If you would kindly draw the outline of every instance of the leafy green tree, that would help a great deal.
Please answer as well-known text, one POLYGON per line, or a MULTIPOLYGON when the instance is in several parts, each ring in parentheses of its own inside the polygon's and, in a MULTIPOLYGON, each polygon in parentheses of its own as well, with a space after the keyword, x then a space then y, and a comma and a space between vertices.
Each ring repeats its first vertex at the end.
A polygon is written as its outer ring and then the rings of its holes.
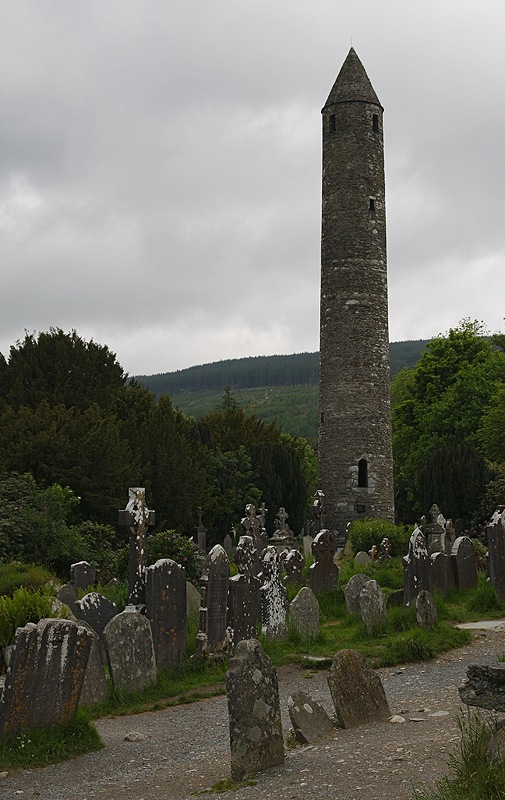
POLYGON ((480 426, 478 430, 477 436, 479 444, 485 456, 492 462, 505 463, 505 385, 500 385, 491 399, 488 408, 483 414, 480 426))
POLYGON ((247 449, 250 445, 268 441, 273 442, 280 440, 281 431, 276 425, 275 420, 268 424, 254 414, 247 416, 244 410, 235 399, 228 386, 225 391, 222 402, 216 406, 215 411, 204 416, 202 420, 209 427, 213 441, 218 444, 223 452, 237 450, 241 445, 247 449))

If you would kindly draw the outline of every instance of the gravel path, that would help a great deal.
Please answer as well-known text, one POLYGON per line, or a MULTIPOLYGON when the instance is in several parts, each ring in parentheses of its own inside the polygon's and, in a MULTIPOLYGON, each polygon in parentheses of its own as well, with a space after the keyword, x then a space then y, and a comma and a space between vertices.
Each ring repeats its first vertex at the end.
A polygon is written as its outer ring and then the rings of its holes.
MULTIPOLYGON (((236 800, 259 798, 306 800, 333 798, 340 800, 402 800, 413 797, 413 787, 431 783, 445 772, 447 755, 457 747, 460 738, 455 716, 461 707, 457 688, 465 676, 467 663, 494 661, 505 649, 505 633, 501 631, 476 632, 471 644, 447 654, 432 662, 385 669, 380 672, 392 713, 403 714, 406 724, 375 724, 348 730, 336 729, 309 747, 286 748, 286 763, 256 776, 257 783, 225 795, 236 800)), ((121 800, 183 800, 229 776, 230 765, 227 706, 225 695, 191 704, 133 716, 101 719, 96 724, 106 747, 102 750, 62 764, 42 769, 13 772, 0 781, 0 798, 41 797, 51 800, 90 800, 94 798, 121 800), (146 738, 139 742, 126 742, 123 737, 132 730, 142 733, 146 738)), ((311 672, 290 664, 279 671, 283 731, 286 738, 290 727, 286 698, 297 689, 303 689, 324 706, 330 716, 334 713, 327 684, 327 671, 311 672)))

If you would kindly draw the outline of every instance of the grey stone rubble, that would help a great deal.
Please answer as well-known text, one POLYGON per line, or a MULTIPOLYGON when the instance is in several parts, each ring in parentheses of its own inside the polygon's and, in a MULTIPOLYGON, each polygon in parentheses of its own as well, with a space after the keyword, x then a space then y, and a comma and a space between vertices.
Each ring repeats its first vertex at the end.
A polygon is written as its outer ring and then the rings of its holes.
POLYGON ((187 658, 187 614, 186 601, 187 593, 185 568, 171 559, 159 559, 155 564, 147 568, 145 597, 146 605, 146 615, 150 622, 153 640, 156 663, 166 670, 176 667, 183 666, 187 658))
POLYGON ((370 580, 370 577, 361 573, 357 573, 350 578, 344 589, 344 596, 348 613, 356 617, 360 617, 360 608, 359 599, 361 591, 366 583, 370 580))
POLYGON ((376 580, 369 580, 364 585, 359 596, 359 604, 360 612, 364 627, 369 634, 378 633, 386 624, 387 619, 386 612, 386 603, 385 596, 376 580))
POLYGON ((315 701, 306 693, 302 691, 298 691, 288 698, 288 711, 293 727, 295 737, 297 741, 303 744, 311 742, 323 735, 333 730, 334 726, 323 707, 315 701))
POLYGON ((328 683, 339 725, 343 728, 348 728, 367 723, 383 721, 392 717, 380 677, 368 665, 364 657, 355 651, 347 649, 343 649, 334 656, 328 679, 328 683))
POLYGON ((105 643, 110 677, 114 687, 125 692, 141 691, 148 686, 156 683, 157 677, 156 664, 153 641, 149 620, 139 612, 124 611, 113 618, 104 629, 103 638, 105 643))
POLYGON ((313 639, 319 635, 319 604, 317 599, 312 591, 309 587, 302 587, 289 606, 289 622, 290 630, 296 630, 302 635, 306 636, 313 639))
POLYGON ((458 689, 461 699, 465 704, 500 711, 505 711, 505 663, 497 663, 493 664, 470 664, 467 669, 467 682, 458 689))
POLYGON ((425 630, 433 629, 438 624, 438 614, 433 596, 427 591, 423 590, 418 595, 416 599, 416 617, 419 627, 425 630))
POLYGON ((284 754, 277 672, 257 640, 243 640, 237 645, 234 656, 229 662, 229 668, 226 674, 226 684, 229 719, 231 759, 231 778, 240 781, 250 777, 259 771, 284 763, 284 754))

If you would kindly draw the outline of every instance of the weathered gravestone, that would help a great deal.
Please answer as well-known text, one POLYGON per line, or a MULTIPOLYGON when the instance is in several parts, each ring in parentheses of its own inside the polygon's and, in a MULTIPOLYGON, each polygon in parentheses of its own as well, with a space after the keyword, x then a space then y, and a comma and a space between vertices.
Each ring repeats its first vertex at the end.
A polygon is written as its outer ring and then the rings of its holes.
POLYGON ((431 557, 433 565, 433 579, 434 589, 438 589, 444 597, 455 589, 454 571, 451 556, 441 552, 437 553, 433 553, 431 557))
POLYGON ((247 639, 257 638, 257 613, 258 599, 261 582, 252 572, 254 561, 254 546, 252 536, 241 536, 235 550, 234 561, 239 572, 229 580, 229 598, 228 621, 232 643, 234 647, 242 640, 247 639))
POLYGON ((438 616, 436 606, 432 595, 423 589, 418 595, 416 599, 416 617, 418 625, 423 629, 429 630, 435 627, 438 621, 438 616))
POLYGON ((105 627, 117 613, 117 608, 115 604, 99 593, 91 592, 84 596, 81 600, 77 600, 74 605, 74 609, 79 619, 85 622, 100 636, 102 635, 105 627))
POLYGON ((196 621, 198 624, 200 613, 201 597, 196 587, 190 582, 186 580, 186 605, 187 619, 191 621, 192 623, 196 621))
POLYGON ((476 587, 478 583, 478 579, 474 546, 470 538, 465 536, 457 538, 454 543, 451 554, 453 565, 455 582, 458 589, 468 589, 476 587))
POLYGON ((323 707, 316 702, 306 693, 302 691, 298 691, 288 698, 288 711, 293 727, 295 737, 297 741, 303 744, 309 743, 332 730, 334 726, 323 707))
POLYGON ((66 605, 74 612, 73 604, 78 600, 78 595, 74 584, 68 583, 61 586, 57 591, 56 598, 66 605))
POLYGON ((427 524, 423 526, 423 532, 429 556, 436 552, 445 552, 445 520, 441 514, 437 505, 434 503, 430 509, 431 523, 427 524))
POLYGON ((234 657, 229 661, 229 668, 226 674, 226 684, 229 718, 231 758, 231 776, 233 780, 239 781, 252 776, 259 771, 284 763, 284 752, 279 699, 277 672, 256 639, 241 641, 237 646, 234 657))
POLYGON ((343 728, 348 728, 372 722, 387 720, 391 714, 382 683, 379 676, 369 667, 364 657, 356 651, 343 649, 334 656, 328 679, 328 684, 334 705, 338 723, 343 728))
POLYGON ((267 538, 259 518, 256 514, 256 507, 252 504, 247 504, 245 510, 245 516, 241 521, 241 526, 243 531, 243 535, 252 537, 255 550, 261 553, 265 546, 267 538))
POLYGON ((92 638, 92 643, 81 692, 79 702, 79 706, 83 706, 89 708, 98 703, 107 701, 109 696, 99 635, 86 623, 83 623, 90 633, 92 638))
POLYGON ((386 563, 391 560, 391 553, 390 555, 391 547, 390 542, 388 537, 384 537, 380 544, 381 553, 379 557, 379 561, 386 563))
POLYGON ((196 638, 196 655, 202 657, 221 654, 226 652, 228 648, 227 625, 228 588, 230 568, 228 559, 222 545, 216 544, 206 556, 200 580, 201 589, 200 628, 196 638))
POLYGON ((505 512, 501 507, 493 516, 490 523, 486 529, 488 547, 487 572, 491 583, 503 601, 505 601, 505 512))
POLYGON ((274 524, 275 528, 273 536, 269 539, 269 544, 276 546, 277 550, 280 552, 283 550, 290 550, 293 548, 294 540, 294 535, 287 522, 288 515, 284 507, 281 507, 277 513, 274 524))
POLYGON ((360 610, 359 599, 361 591, 366 583, 370 581, 370 577, 361 573, 357 573, 350 578, 344 589, 344 596, 348 613, 356 617, 360 617, 361 613, 360 610))
POLYGON ((324 529, 325 503, 325 494, 320 490, 316 490, 314 497, 314 502, 312 506, 312 513, 314 517, 314 522, 312 523, 310 532, 313 538, 322 530, 324 529))
POLYGON ((505 663, 487 664, 477 664, 469 665, 467 669, 467 683, 458 689, 462 701, 466 704, 499 711, 505 711, 505 663))
POLYGON ((305 561, 299 550, 291 549, 285 558, 283 564, 286 574, 284 578, 284 582, 286 585, 294 583, 301 586, 305 585, 305 579, 303 575, 303 570, 305 566, 305 561))
POLYGON ((155 524, 155 512, 147 508, 145 500, 145 488, 135 487, 129 489, 129 500, 125 509, 119 511, 119 525, 127 526, 129 530, 129 593, 128 602, 132 610, 142 610, 145 603, 145 571, 147 564, 147 532, 149 527, 155 524))
POLYGON ((142 691, 146 686, 155 684, 157 679, 156 663, 150 623, 146 617, 137 612, 124 611, 113 618, 104 629, 103 636, 105 643, 110 677, 115 688, 130 693, 134 691, 142 691))
POLYGON ((0 736, 35 727, 48 728, 68 723, 73 717, 77 709, 92 643, 92 636, 85 627, 69 620, 43 619, 36 624, 29 623, 24 627, 17 629, 14 646, 0 703, 0 736))
POLYGON ((313 538, 309 535, 304 535, 303 538, 303 552, 304 556, 310 556, 312 553, 312 548, 313 538))
POLYGON ((316 638, 319 634, 319 604, 314 594, 310 588, 306 587, 302 587, 289 606, 289 626, 291 630, 296 630, 302 635, 312 638, 316 638))
POLYGON ((359 596, 359 604, 361 617, 366 631, 370 634, 378 633, 386 624, 387 619, 386 612, 386 605, 385 596, 376 580, 369 580, 364 585, 359 596))
POLYGON ((428 554, 424 537, 419 527, 416 527, 409 540, 409 545, 408 554, 403 557, 404 581, 404 603, 405 607, 409 606, 416 598, 420 591, 425 590, 433 594, 433 582, 434 578, 432 561, 428 554))
POLYGON ((223 547, 226 553, 229 560, 231 559, 232 555, 232 546, 233 540, 229 533, 225 535, 223 542, 223 547))
POLYGON ((203 512, 201 508, 198 508, 199 524, 197 528, 197 543, 201 550, 205 553, 207 552, 207 543, 206 536, 208 529, 203 525, 202 520, 202 516, 203 512))
POLYGON ((161 559, 146 569, 146 614, 151 626, 156 663, 167 670, 184 665, 187 658, 187 629, 186 620, 187 616, 186 597, 186 569, 171 559, 161 559))
POLYGON ((70 567, 70 573, 71 583, 75 586, 76 590, 85 590, 94 584, 96 576, 96 571, 86 560, 72 564, 70 567))
POLYGON ((262 634, 269 639, 275 639, 281 641, 287 641, 288 635, 286 620, 287 606, 286 589, 280 579, 281 563, 279 554, 275 546, 270 545, 263 551, 263 584, 260 589, 261 597, 262 625, 262 634))
POLYGON ((370 563, 370 555, 364 551, 359 551, 354 558, 355 562, 358 564, 365 565, 369 563, 370 563))
POLYGON ((314 591, 328 592, 338 587, 338 579, 339 571, 333 560, 336 550, 336 545, 334 537, 328 530, 324 529, 317 534, 312 544, 312 549, 315 559, 315 563, 310 566, 310 588, 314 591))
POLYGON ((388 596, 386 603, 386 609, 397 607, 404 607, 404 590, 400 589, 391 592, 388 596))

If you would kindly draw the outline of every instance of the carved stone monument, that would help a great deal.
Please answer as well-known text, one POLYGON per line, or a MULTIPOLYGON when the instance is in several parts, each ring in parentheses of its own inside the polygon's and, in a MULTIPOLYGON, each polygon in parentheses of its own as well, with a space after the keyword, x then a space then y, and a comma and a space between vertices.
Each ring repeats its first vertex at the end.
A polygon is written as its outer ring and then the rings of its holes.
POLYGON ((142 610, 145 603, 145 571, 147 564, 147 532, 149 527, 155 525, 155 512, 147 508, 145 500, 145 488, 129 488, 129 500, 126 509, 119 511, 119 525, 126 525, 129 530, 129 592, 128 603, 132 610, 142 610))
POLYGON ((323 529, 316 536, 312 544, 312 551, 316 560, 310 567, 310 587, 313 592, 327 592, 338 587, 338 576, 339 572, 338 568, 334 562, 334 558, 336 550, 336 544, 333 536, 328 530, 323 529))
POLYGON ((146 569, 146 616, 150 620, 156 663, 167 670, 184 665, 187 658, 187 609, 186 602, 187 596, 185 568, 171 559, 161 559, 146 569))
POLYGON ((224 654, 228 650, 227 619, 228 589, 230 567, 226 553, 221 545, 217 544, 211 549, 205 560, 200 580, 201 590, 200 629, 196 638, 196 656, 203 656, 224 654))

